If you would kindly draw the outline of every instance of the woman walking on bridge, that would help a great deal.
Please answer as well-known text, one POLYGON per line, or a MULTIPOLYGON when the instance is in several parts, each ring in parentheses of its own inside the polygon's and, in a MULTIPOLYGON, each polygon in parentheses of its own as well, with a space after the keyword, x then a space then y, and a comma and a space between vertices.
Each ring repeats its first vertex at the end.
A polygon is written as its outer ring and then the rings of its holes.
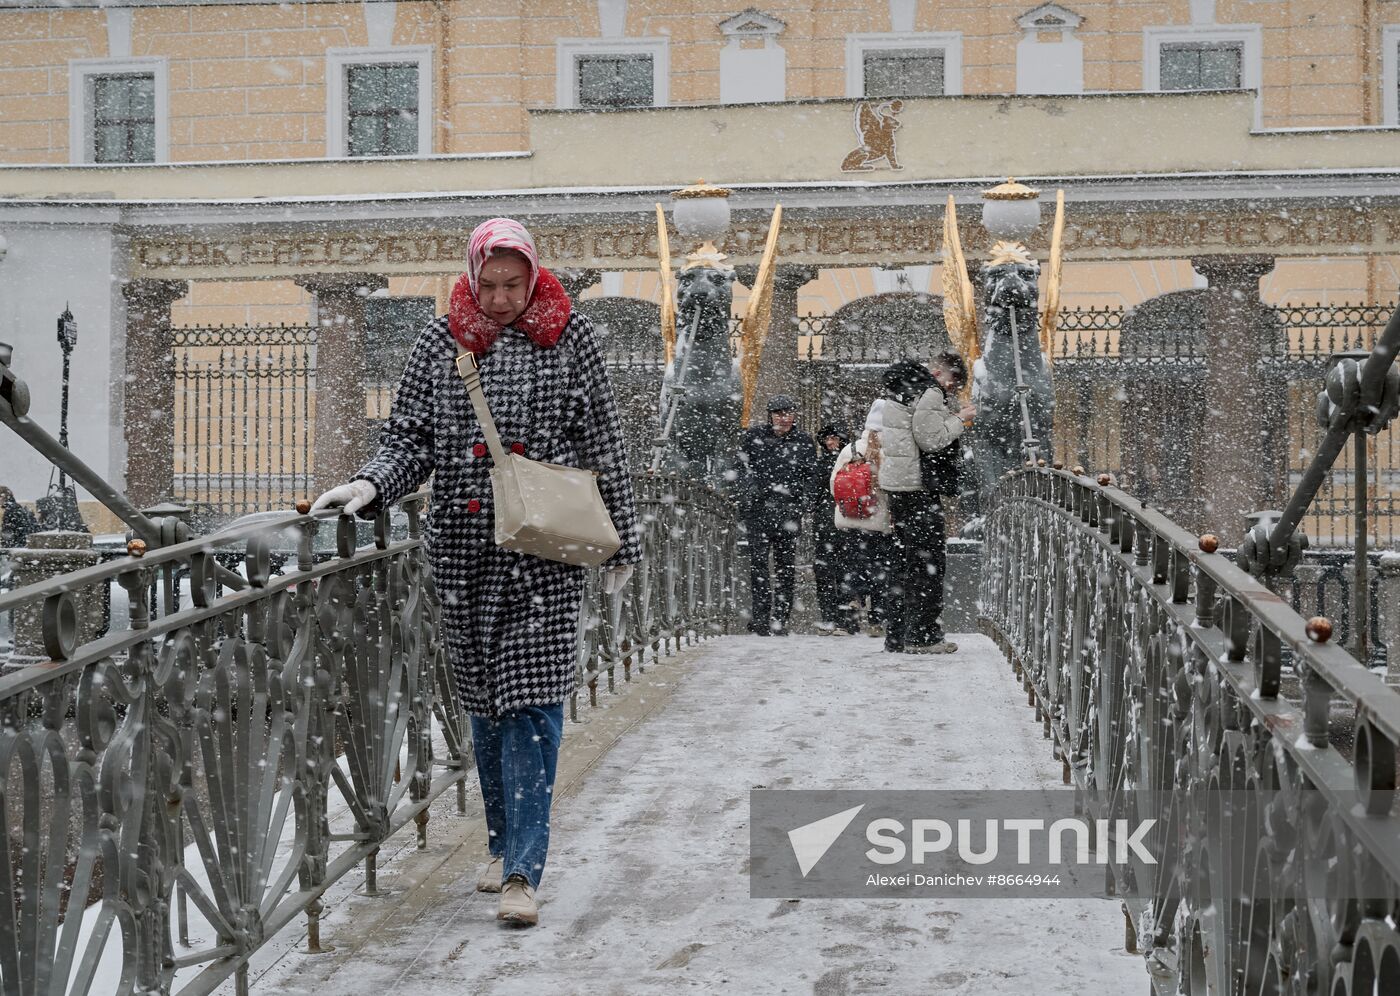
POLYGON ((500 893, 499 920, 531 926, 539 921, 535 896, 546 861, 551 795, 563 723, 563 703, 575 689, 577 632, 586 569, 506 550, 495 544, 489 449, 454 361, 465 351, 475 356, 485 396, 501 439, 510 450, 534 460, 590 469, 623 545, 604 565, 603 584, 609 593, 621 590, 642 552, 621 424, 595 331, 589 319, 575 311, 560 281, 540 265, 532 238, 520 223, 499 217, 477 226, 469 240, 468 269, 453 288, 449 312, 425 327, 410 353, 378 451, 351 481, 320 496, 313 507, 339 506, 366 516, 416 490, 432 475, 433 497, 425 539, 441 601, 445 642, 463 708, 469 713, 489 837, 490 860, 477 888, 500 893))

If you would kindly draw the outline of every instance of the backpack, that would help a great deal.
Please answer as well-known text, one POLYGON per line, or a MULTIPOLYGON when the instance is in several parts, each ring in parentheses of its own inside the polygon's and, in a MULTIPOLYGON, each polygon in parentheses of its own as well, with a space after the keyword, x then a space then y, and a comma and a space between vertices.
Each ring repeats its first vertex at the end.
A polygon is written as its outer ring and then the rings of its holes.
POLYGON ((836 473, 832 487, 832 494, 842 516, 848 519, 866 519, 873 515, 877 502, 877 497, 874 492, 872 470, 869 462, 852 462, 836 473))

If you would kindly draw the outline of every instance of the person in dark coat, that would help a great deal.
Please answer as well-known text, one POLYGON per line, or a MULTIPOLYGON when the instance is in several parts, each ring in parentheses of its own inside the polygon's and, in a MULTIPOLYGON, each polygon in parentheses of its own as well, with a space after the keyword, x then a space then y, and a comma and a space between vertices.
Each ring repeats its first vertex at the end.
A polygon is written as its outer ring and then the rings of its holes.
POLYGON ((453 288, 449 313, 426 326, 411 351, 377 452, 350 482, 319 497, 314 507, 337 505, 366 516, 412 492, 433 476, 433 499, 424 537, 442 607, 443 632, 463 708, 469 714, 492 856, 477 888, 502 892, 498 919, 531 926, 539 920, 535 898, 548 847, 550 800, 563 721, 563 703, 575 689, 577 634, 586 569, 508 551, 494 542, 489 452, 454 360, 466 350, 477 356, 483 390, 504 445, 532 459, 592 470, 623 545, 603 568, 604 590, 618 592, 643 552, 622 428, 594 326, 573 305, 557 279, 539 264, 532 238, 517 221, 495 218, 477 227, 468 244, 468 271, 453 288))
POLYGON ((16 500, 12 491, 7 487, 0 486, 0 548, 15 548, 27 546, 29 534, 40 530, 40 525, 34 514, 16 500))
POLYGON ((778 394, 767 402, 768 424, 750 428, 744 433, 739 452, 738 502, 751 557, 752 632, 761 635, 786 635, 792 605, 796 548, 803 514, 812 511, 816 497, 815 486, 818 472, 816 446, 811 436, 795 427, 797 407, 790 397, 778 394))
POLYGON ((814 555, 813 565, 821 621, 817 624, 819 632, 829 636, 838 633, 855 634, 858 630, 858 617, 854 607, 856 565, 852 562, 854 537, 836 526, 836 505, 830 489, 830 483, 838 458, 849 441, 849 435, 840 425, 830 423, 818 429, 818 466, 815 490, 818 497, 813 515, 814 555))

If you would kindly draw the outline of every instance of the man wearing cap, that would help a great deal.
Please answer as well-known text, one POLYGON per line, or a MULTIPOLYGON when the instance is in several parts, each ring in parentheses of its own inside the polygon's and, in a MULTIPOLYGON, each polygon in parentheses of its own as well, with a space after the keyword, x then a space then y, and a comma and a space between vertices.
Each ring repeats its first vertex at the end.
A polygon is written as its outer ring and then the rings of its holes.
POLYGON ((768 424, 749 428, 745 433, 740 446, 737 491, 740 513, 746 530, 751 560, 752 631, 759 635, 786 635, 792 600, 796 548, 803 514, 815 508, 818 471, 816 447, 811 436, 796 428, 796 403, 787 395, 776 395, 767 402, 768 424))

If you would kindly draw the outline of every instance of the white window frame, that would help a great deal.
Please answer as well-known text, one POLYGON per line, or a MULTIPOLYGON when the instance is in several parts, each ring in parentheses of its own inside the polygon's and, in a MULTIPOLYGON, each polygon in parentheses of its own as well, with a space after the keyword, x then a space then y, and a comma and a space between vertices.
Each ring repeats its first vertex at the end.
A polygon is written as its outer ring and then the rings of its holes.
POLYGON ((327 48, 326 53, 326 158, 348 158, 348 116, 346 78, 348 69, 356 65, 403 64, 416 64, 418 72, 418 150, 414 158, 432 156, 435 113, 433 102, 433 47, 429 45, 406 46, 327 48))
POLYGON ((579 107, 577 96, 577 57, 581 55, 634 55, 643 54, 652 56, 653 76, 653 107, 669 106, 669 37, 642 37, 637 38, 559 38, 556 42, 556 107, 563 109, 575 109, 579 107))
POLYGON ((1382 29, 1382 122, 1385 126, 1394 127, 1400 126, 1400 103, 1397 99, 1397 87, 1400 83, 1400 68, 1397 64, 1397 48, 1400 48, 1400 25, 1384 25, 1382 29))
POLYGON ((846 43, 846 96, 854 98, 865 97, 864 57, 867 52, 885 50, 924 49, 942 49, 944 64, 944 96, 955 96, 963 94, 962 69, 962 32, 939 32, 935 33, 877 33, 848 35, 846 43))
POLYGON ((153 76, 155 96, 154 121, 155 138, 154 163, 170 162, 169 131, 169 78, 167 57, 154 57, 83 59, 69 61, 69 161, 74 164, 92 164, 95 160, 95 136, 93 130, 94 109, 90 99, 91 77, 124 74, 148 74, 153 76))
POLYGON ((1255 128, 1260 127, 1262 122, 1262 26, 1257 24, 1150 27, 1144 28, 1143 89, 1148 92, 1193 92, 1189 91, 1161 91, 1161 46, 1173 43, 1239 43, 1242 47, 1241 70, 1241 88, 1255 91, 1255 128))

